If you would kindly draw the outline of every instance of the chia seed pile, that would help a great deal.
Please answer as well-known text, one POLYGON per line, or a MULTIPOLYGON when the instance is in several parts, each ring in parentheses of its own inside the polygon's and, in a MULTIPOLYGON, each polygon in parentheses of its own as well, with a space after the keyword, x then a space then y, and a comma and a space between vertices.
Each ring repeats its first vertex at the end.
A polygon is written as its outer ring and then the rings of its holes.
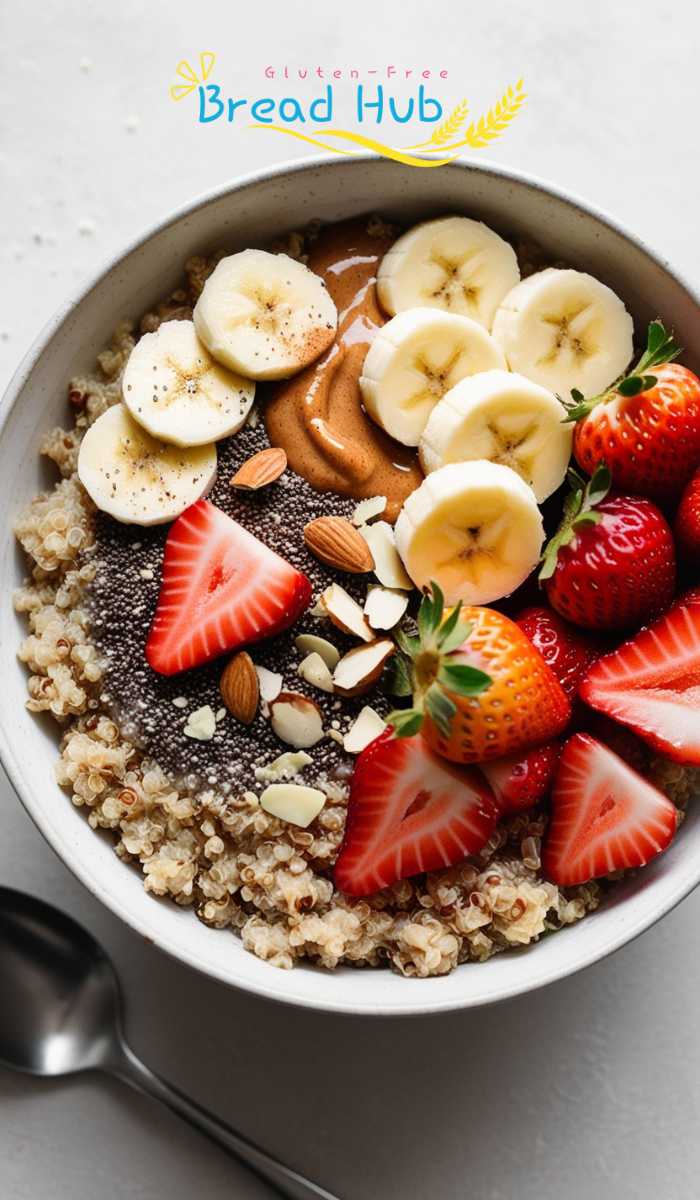
MULTIPOLYGON (((144 649, 159 594, 163 553, 169 526, 139 527, 123 525, 104 513, 96 513, 95 544, 90 557, 98 569, 90 591, 90 617, 94 644, 108 662, 103 697, 125 735, 169 772, 179 786, 192 791, 206 783, 228 793, 248 788, 254 767, 265 765, 286 750, 260 709, 251 726, 243 726, 224 709, 218 686, 226 657, 170 678, 156 674, 145 660, 144 649), (203 743, 184 734, 188 715, 207 704, 219 717, 213 738, 203 743)), ((303 526, 321 515, 351 516, 356 502, 330 493, 319 493, 289 470, 274 484, 254 493, 231 488, 230 479, 247 458, 270 445, 261 419, 218 445, 218 473, 210 500, 310 578, 315 596, 336 580, 362 604, 370 576, 347 576, 326 567, 310 554, 303 541, 303 526)), ((357 644, 327 622, 306 614, 289 630, 247 649, 256 664, 283 675, 283 689, 309 695, 322 711, 326 729, 335 722, 345 728, 367 702, 367 698, 342 699, 305 685, 296 672, 303 655, 295 648, 295 638, 302 633, 326 635, 341 652, 357 644)), ((340 779, 347 776, 353 763, 340 744, 328 736, 314 747, 312 773, 340 779)), ((390 707, 388 700, 375 688, 370 703, 383 715, 390 707)))

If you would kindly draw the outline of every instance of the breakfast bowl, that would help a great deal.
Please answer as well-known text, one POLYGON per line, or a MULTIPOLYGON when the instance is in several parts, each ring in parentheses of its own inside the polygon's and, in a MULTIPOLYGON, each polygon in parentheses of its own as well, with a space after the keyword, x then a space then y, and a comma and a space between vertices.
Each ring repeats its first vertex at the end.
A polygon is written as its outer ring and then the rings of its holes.
POLYGON ((96 834, 56 781, 57 735, 52 722, 26 711, 26 670, 17 660, 17 648, 24 635, 23 622, 12 610, 11 594, 25 576, 25 563, 11 533, 14 516, 52 480, 38 450, 47 432, 65 418, 65 382, 88 371, 121 317, 137 318, 178 285, 184 260, 219 247, 234 250, 271 243, 282 234, 305 227, 312 217, 326 223, 374 212, 405 225, 444 213, 463 213, 513 237, 537 241, 550 263, 562 261, 605 282, 623 299, 639 330, 660 314, 685 349, 683 363, 695 372, 700 366, 693 340, 699 300, 691 286, 636 238, 585 203, 535 179, 485 163, 464 162, 425 171, 362 155, 315 159, 269 168, 200 197, 146 232, 70 299, 48 324, 17 371, 3 403, 0 430, 0 499, 7 518, 2 553, 3 606, 0 621, 0 654, 4 685, 0 699, 0 748, 3 764, 24 806, 58 856, 100 901, 147 939, 182 962, 222 982, 278 1001, 349 1014, 372 1015, 426 1014, 483 1005, 525 993, 573 973, 605 957, 647 929, 692 890, 700 880, 700 825, 691 805, 680 837, 639 875, 625 877, 585 919, 522 950, 459 966, 450 974, 410 980, 388 971, 340 966, 328 972, 302 962, 285 972, 246 952, 229 930, 205 927, 192 912, 148 894, 138 873, 120 862, 108 837, 96 834))

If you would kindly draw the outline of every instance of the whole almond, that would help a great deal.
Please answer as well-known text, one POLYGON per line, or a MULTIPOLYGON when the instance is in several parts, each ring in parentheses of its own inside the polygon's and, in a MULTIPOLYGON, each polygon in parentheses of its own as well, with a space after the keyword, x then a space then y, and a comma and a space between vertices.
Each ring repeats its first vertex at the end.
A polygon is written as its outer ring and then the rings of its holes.
POLYGON ((372 570, 374 566, 373 556, 365 540, 355 527, 346 519, 333 516, 322 516, 307 524, 304 529, 304 540, 309 550, 322 562, 341 571, 359 574, 366 573, 372 570))
POLYGON ((255 454, 245 461, 231 480, 231 486, 238 489, 247 490, 257 490, 270 484, 277 480, 287 468, 287 456, 283 449, 276 447, 270 447, 255 454))
POLYGON ((258 675, 252 660, 246 652, 242 651, 233 656, 223 671, 219 685, 222 698, 227 709, 241 723, 248 725, 252 722, 257 712, 259 700, 259 684, 258 675))

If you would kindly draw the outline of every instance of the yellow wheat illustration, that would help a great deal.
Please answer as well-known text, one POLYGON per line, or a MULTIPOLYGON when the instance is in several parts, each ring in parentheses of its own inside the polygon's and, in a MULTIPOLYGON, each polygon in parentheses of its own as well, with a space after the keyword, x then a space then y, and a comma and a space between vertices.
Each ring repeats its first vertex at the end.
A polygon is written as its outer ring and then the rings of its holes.
POLYGON ((468 101, 464 98, 453 110, 447 118, 438 127, 427 141, 419 143, 408 149, 413 149, 432 146, 442 147, 458 134, 466 119, 469 109, 468 101))
MULTIPOLYGON (((475 122, 471 122, 463 134, 463 139, 459 145, 467 145, 474 149, 481 149, 500 136, 506 130, 517 115, 526 98, 523 88, 522 78, 514 86, 509 86, 497 104, 475 122)), ((458 145, 452 145, 448 149, 456 149, 458 145)))

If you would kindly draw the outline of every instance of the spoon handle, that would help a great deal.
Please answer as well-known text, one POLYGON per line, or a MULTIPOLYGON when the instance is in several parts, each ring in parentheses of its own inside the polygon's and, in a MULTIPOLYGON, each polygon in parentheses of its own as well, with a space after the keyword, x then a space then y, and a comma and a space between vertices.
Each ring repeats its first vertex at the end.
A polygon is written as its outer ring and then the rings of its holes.
POLYGON ((335 1196, 279 1162, 253 1143, 227 1126, 195 1102, 151 1071, 127 1046, 123 1045, 121 1054, 116 1062, 110 1065, 111 1072, 136 1089, 164 1103, 167 1107, 230 1153, 255 1173, 274 1186, 279 1193, 290 1200, 339 1200, 335 1196))

